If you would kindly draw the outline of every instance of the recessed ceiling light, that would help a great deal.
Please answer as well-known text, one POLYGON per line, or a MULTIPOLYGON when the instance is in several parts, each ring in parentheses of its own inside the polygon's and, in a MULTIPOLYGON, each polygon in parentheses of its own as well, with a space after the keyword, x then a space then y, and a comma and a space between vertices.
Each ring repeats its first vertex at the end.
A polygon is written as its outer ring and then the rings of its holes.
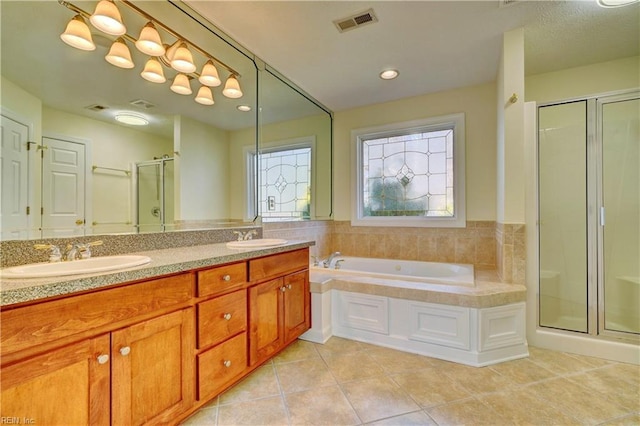
POLYGON ((250 106, 246 105, 238 105, 237 108, 239 111, 246 112, 251 111, 252 108, 250 106))
POLYGON ((380 73, 380 78, 384 79, 385 80, 390 80, 396 78, 399 74, 398 70, 390 69, 389 70, 385 70, 380 73))
POLYGON ((125 124, 139 126, 148 125, 150 121, 141 116, 129 113, 120 113, 115 116, 115 118, 117 121, 125 124))
POLYGON ((624 6, 639 2, 637 1, 639 0, 597 0, 597 1, 600 6, 608 8, 624 6))

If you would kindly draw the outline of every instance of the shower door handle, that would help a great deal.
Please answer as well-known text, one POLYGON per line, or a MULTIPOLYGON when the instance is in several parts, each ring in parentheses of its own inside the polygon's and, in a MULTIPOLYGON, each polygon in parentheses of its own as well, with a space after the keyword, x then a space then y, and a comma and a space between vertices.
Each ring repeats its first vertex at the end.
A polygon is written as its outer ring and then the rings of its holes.
POLYGON ((605 224, 605 208, 606 207, 602 206, 600 208, 600 226, 604 226, 605 224))

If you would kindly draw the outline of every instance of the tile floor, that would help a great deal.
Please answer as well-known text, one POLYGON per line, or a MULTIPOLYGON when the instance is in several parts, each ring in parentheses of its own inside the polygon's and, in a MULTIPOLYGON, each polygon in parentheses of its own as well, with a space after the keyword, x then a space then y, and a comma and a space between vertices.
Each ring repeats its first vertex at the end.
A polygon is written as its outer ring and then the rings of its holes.
POLYGON ((530 347, 530 357, 483 368, 476 368, 334 337, 323 345, 298 340, 279 355, 190 417, 184 425, 450 425, 640 425, 640 366, 530 347))

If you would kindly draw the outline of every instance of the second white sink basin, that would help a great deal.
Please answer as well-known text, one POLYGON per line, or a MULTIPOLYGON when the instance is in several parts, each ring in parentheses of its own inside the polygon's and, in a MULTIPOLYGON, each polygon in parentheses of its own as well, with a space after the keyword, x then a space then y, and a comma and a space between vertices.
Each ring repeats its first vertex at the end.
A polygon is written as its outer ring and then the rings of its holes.
POLYGON ((146 264, 152 260, 147 256, 133 255, 117 255, 115 256, 93 257, 92 258, 65 262, 29 264, 7 268, 0 271, 0 277, 5 278, 40 278, 93 273, 111 271, 129 268, 146 264))
POLYGON ((275 239, 257 239, 237 241, 233 241, 226 243, 227 247, 234 249, 249 248, 253 249, 258 248, 265 248, 274 247, 286 244, 287 240, 273 238, 275 239))

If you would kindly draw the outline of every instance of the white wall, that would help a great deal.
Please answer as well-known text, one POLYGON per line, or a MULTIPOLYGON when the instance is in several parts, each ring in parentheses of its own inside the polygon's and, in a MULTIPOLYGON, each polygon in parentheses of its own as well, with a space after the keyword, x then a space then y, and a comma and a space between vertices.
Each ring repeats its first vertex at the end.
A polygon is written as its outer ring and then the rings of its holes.
POLYGON ((180 115, 176 120, 174 135, 174 150, 180 153, 175 158, 175 180, 176 184, 175 193, 175 219, 183 221, 194 221, 228 219, 230 214, 229 171, 232 167, 229 162, 229 137, 226 131, 199 122, 180 115))
POLYGON ((351 175, 355 160, 351 156, 351 130, 393 123, 465 112, 466 150, 466 209, 467 221, 496 220, 496 87, 494 83, 479 85, 419 96, 337 112, 334 115, 334 219, 339 220, 350 220, 353 191, 351 187, 351 175))

